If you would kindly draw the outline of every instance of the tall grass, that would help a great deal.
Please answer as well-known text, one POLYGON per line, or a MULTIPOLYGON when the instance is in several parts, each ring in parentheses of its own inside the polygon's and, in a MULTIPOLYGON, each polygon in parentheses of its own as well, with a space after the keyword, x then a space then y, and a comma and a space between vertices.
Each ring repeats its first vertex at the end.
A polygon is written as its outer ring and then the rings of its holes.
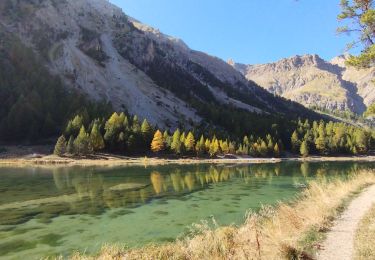
POLYGON ((370 211, 366 215, 359 225, 358 229, 356 233, 354 245, 355 247, 355 259, 358 260, 375 259, 375 204, 370 211))
POLYGON ((311 249, 317 239, 321 238, 318 234, 326 230, 342 208, 343 202, 367 186, 375 183, 375 172, 364 171, 352 175, 345 180, 335 180, 330 182, 323 180, 311 182, 308 188, 304 190, 294 203, 281 203, 275 207, 266 207, 257 213, 249 213, 244 224, 239 227, 222 227, 214 230, 203 224, 198 226, 200 232, 175 242, 162 245, 152 245, 137 249, 128 249, 117 246, 105 246, 97 256, 88 256, 76 253, 71 257, 73 260, 92 259, 202 259, 310 259, 313 253, 311 249))

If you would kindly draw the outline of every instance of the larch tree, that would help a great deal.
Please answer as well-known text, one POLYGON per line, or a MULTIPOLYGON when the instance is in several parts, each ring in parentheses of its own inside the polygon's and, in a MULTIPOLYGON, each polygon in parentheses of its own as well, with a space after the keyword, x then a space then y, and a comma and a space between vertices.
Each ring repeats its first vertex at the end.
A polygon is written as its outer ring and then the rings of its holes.
POLYGON ((280 153, 280 148, 278 143, 276 143, 273 149, 273 153, 275 157, 280 157, 281 151, 280 153))
POLYGON ((185 143, 184 141, 185 147, 187 152, 191 152, 194 151, 195 145, 195 139, 193 134, 191 133, 193 132, 189 132, 186 138, 185 139, 185 143))
MULTIPOLYGON (((79 115, 77 115, 72 121, 71 126, 71 130, 70 134, 78 135, 76 134, 78 134, 80 130, 83 125, 83 117, 79 115)), ((69 124, 68 125, 69 127, 69 124)))
POLYGON ((118 135, 123 127, 123 117, 119 116, 115 111, 107 121, 105 124, 105 131, 104 138, 112 147, 116 143, 118 136, 118 135))
POLYGON ((100 131, 99 127, 97 123, 94 123, 94 124, 91 131, 90 136, 90 140, 92 147, 93 150, 95 151, 99 151, 105 148, 105 145, 104 140, 100 131))
POLYGON ((87 134, 84 126, 82 126, 78 135, 74 142, 74 145, 76 153, 80 155, 86 155, 90 153, 92 149, 91 147, 89 135, 87 134))
POLYGON ((309 148, 308 144, 306 140, 304 140, 301 144, 300 150, 300 154, 304 157, 307 157, 309 154, 309 148))
POLYGON ((357 35, 357 40, 348 44, 348 50, 361 44, 362 48, 362 52, 357 56, 350 55, 349 59, 347 60, 347 64, 360 68, 369 68, 375 65, 375 17, 374 0, 341 0, 341 12, 338 16, 338 19, 343 22, 348 22, 343 26, 337 29, 339 33, 355 33, 357 35))
POLYGON ((144 121, 142 123, 141 128, 141 132, 146 142, 149 142, 149 139, 153 138, 152 137, 152 133, 153 131, 151 126, 147 120, 145 118, 144 121))
POLYGON ((165 145, 166 148, 170 148, 172 142, 172 138, 169 134, 167 130, 165 130, 163 134, 163 137, 165 145))
POLYGON ((157 153, 163 151, 165 147, 164 144, 163 134, 162 134, 160 130, 157 130, 154 135, 153 139, 151 143, 151 148, 152 152, 157 153))
POLYGON ((212 157, 216 156, 219 153, 220 149, 219 142, 215 137, 211 142, 210 144, 209 151, 210 156, 212 157))
POLYGON ((65 135, 63 135, 59 137, 55 146, 54 150, 54 154, 58 156, 62 156, 66 151, 66 140, 64 136, 65 135))
POLYGON ((176 154, 180 154, 181 152, 181 139, 180 141, 181 137, 180 131, 178 128, 174 133, 172 138, 171 149, 176 154))
POLYGON ((268 152, 268 148, 266 143, 263 139, 261 142, 261 145, 259 147, 259 154, 264 157, 266 156, 268 152))
POLYGON ((66 151, 68 154, 73 155, 75 153, 74 144, 74 137, 71 135, 68 141, 66 151))
POLYGON ((294 131, 291 137, 291 141, 292 149, 293 152, 297 153, 299 149, 301 143, 299 139, 297 131, 294 131))

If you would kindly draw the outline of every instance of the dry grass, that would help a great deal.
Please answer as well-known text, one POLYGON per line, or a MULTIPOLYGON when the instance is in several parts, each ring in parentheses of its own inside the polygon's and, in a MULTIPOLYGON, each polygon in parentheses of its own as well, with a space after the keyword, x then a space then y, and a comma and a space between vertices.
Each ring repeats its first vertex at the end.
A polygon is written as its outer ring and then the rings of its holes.
POLYGON ((28 156, 9 155, 9 158, 2 158, 0 155, 0 167, 27 167, 31 166, 48 168, 53 167, 80 166, 106 166, 111 167, 115 166, 144 165, 159 165, 178 164, 182 165, 191 164, 250 164, 273 163, 277 163, 285 161, 316 162, 336 162, 340 161, 367 162, 375 162, 375 156, 354 156, 332 157, 313 156, 305 158, 245 158, 239 157, 234 159, 226 158, 209 159, 199 158, 181 158, 177 159, 159 158, 115 156, 108 154, 98 154, 89 158, 77 158, 59 157, 52 155, 41 155, 36 158, 28 156))
POLYGON ((75 260, 88 259, 195 259, 311 259, 307 252, 316 242, 317 237, 310 234, 321 233, 327 229, 342 208, 343 202, 368 185, 375 184, 375 172, 361 172, 350 177, 346 181, 338 180, 331 182, 324 181, 312 182, 308 187, 293 204, 280 203, 276 208, 266 207, 259 213, 249 213, 246 221, 241 227, 226 227, 213 230, 204 225, 197 225, 199 232, 182 240, 159 246, 153 245, 138 249, 127 249, 116 246, 105 246, 97 256, 87 256, 76 253, 71 258, 75 260))
POLYGON ((372 209, 369 211, 361 222, 356 233, 354 245, 355 249, 355 259, 360 260, 375 259, 375 204, 372 209))

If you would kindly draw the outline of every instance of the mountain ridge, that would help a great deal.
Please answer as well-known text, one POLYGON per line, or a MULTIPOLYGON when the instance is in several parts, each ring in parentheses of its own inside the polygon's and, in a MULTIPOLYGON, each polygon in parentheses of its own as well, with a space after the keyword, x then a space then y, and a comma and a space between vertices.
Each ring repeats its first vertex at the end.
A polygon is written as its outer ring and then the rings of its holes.
POLYGON ((368 106, 375 102, 375 94, 371 90, 375 87, 371 81, 375 76, 375 68, 358 70, 345 65, 346 57, 342 55, 334 58, 330 61, 326 61, 316 54, 308 54, 306 55, 298 55, 282 59, 276 62, 263 64, 251 65, 240 64, 232 61, 227 62, 247 77, 247 79, 252 80, 270 92, 291 99, 308 107, 315 107, 322 108, 327 110, 350 111, 358 114, 362 114, 368 106))
POLYGON ((260 126, 252 123, 253 119, 274 122, 280 117, 320 117, 297 103, 272 95, 252 81, 247 80, 242 74, 219 58, 189 48, 182 40, 163 34, 159 30, 143 24, 128 16, 119 8, 105 0, 41 0, 19 1, 5 0, 0 3, 0 18, 1 30, 6 31, 19 39, 27 47, 31 48, 40 59, 45 67, 54 75, 59 76, 68 88, 82 92, 94 100, 110 102, 116 111, 126 110, 131 114, 136 114, 161 127, 175 128, 183 125, 189 128, 215 126, 229 132, 236 131, 242 134, 260 126))

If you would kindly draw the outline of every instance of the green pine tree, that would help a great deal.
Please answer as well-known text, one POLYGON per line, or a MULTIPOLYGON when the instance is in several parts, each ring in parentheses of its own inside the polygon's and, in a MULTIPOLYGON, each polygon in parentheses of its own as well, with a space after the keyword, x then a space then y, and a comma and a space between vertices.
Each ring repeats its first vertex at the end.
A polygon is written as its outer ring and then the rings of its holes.
POLYGON ((276 157, 280 157, 281 151, 280 153, 280 149, 278 143, 276 143, 273 149, 273 155, 276 157))
POLYGON ((308 144, 306 140, 304 140, 301 145, 300 149, 300 153, 303 157, 307 157, 309 154, 309 148, 308 144))
POLYGON ((174 133, 172 138, 171 149, 175 154, 181 154, 181 145, 182 147, 181 140, 180 131, 178 128, 174 133))
POLYGON ((97 123, 94 123, 94 124, 91 131, 90 136, 90 140, 92 147, 93 150, 95 151, 99 151, 105 148, 105 145, 104 140, 100 132, 99 127, 97 123))
POLYGON ((55 146, 54 150, 54 154, 58 156, 62 156, 66 151, 66 140, 64 136, 63 135, 59 137, 55 146))
POLYGON ((301 143, 299 139, 297 131, 294 131, 291 137, 291 141, 292 149, 293 152, 297 153, 299 149, 301 143))
POLYGON ((86 155, 91 153, 92 151, 89 135, 87 134, 84 126, 82 126, 78 135, 74 142, 74 144, 75 150, 78 155, 86 155))
POLYGON ((71 155, 73 155, 75 153, 74 144, 74 137, 71 135, 67 144, 66 152, 71 155))

